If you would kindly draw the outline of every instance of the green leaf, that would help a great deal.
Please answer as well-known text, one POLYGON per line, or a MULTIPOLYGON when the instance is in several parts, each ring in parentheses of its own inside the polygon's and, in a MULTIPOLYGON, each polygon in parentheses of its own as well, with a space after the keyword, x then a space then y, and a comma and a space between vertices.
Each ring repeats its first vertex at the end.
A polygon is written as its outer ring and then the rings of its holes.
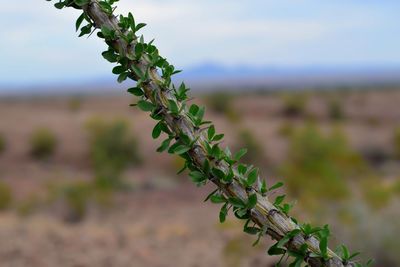
POLYGON ((296 257, 292 263, 290 263, 289 267, 301 267, 304 259, 304 257, 296 257))
POLYGON ((241 164, 238 166, 238 170, 239 174, 244 175, 247 171, 247 166, 243 164, 241 164))
POLYGON ((249 217, 247 216, 248 210, 245 208, 239 208, 241 209, 237 209, 235 212, 235 216, 239 219, 246 219, 249 217))
POLYGON ((196 115, 199 121, 202 121, 205 113, 205 107, 201 107, 201 109, 200 107, 196 115))
POLYGON ((356 257, 361 254, 360 252, 356 252, 352 254, 351 254, 348 259, 350 260, 356 257))
POLYGON ((175 114, 179 114, 179 108, 177 104, 174 100, 168 99, 168 107, 171 113, 177 115, 175 114))
POLYGON ((144 51, 144 45, 141 43, 137 43, 135 47, 135 54, 137 58, 140 58, 142 55, 144 51))
POLYGON ((215 135, 212 140, 212 141, 217 142, 223 139, 224 135, 225 134, 217 134, 219 135, 215 135))
POLYGON ((146 76, 145 78, 145 75, 141 69, 135 65, 133 65, 132 64, 131 69, 134 71, 135 75, 139 77, 140 79, 145 80, 146 76))
POLYGON ((238 161, 247 153, 247 149, 245 148, 240 149, 237 153, 234 154, 234 160, 238 161))
POLYGON ((213 145, 210 155, 215 158, 217 159, 221 159, 222 153, 222 152, 218 145, 216 144, 214 145, 213 145))
POLYGON ((261 231, 259 231, 257 239, 254 241, 252 245, 253 247, 257 245, 259 242, 262 236, 266 233, 267 229, 267 226, 265 226, 261 229, 259 230, 261 231))
POLYGON ((211 197, 212 196, 217 192, 220 190, 218 188, 216 189, 209 194, 205 199, 204 202, 207 202, 211 197))
POLYGON ((132 87, 134 88, 130 88, 126 91, 136 96, 143 96, 144 94, 143 90, 141 88, 137 87, 132 87))
POLYGON ((109 39, 114 40, 116 38, 115 33, 115 31, 108 28, 109 27, 103 26, 101 28, 101 32, 106 39, 109 39))
POLYGON ((83 12, 78 18, 76 21, 75 25, 76 27, 76 31, 78 31, 85 17, 85 15, 83 12))
POLYGON ((277 247, 277 243, 275 244, 268 249, 268 255, 272 256, 273 255, 280 255, 285 254, 286 250, 282 248, 277 247))
POLYGON ((204 176, 203 173, 202 173, 198 171, 194 171, 190 172, 189 176, 190 176, 192 181, 197 185, 200 185, 204 183, 207 179, 208 178, 204 176))
POLYGON ((121 83, 126 80, 129 74, 128 72, 123 72, 125 73, 121 73, 118 77, 117 81, 120 83, 121 83))
POLYGON ((229 199, 228 197, 228 202, 234 206, 234 207, 241 208, 246 208, 246 204, 241 200, 238 198, 230 197, 229 199))
POLYGON ((158 122, 160 123, 157 123, 153 129, 152 133, 152 137, 153 139, 157 139, 161 134, 162 130, 162 122, 158 122))
POLYGON ((115 51, 109 50, 102 52, 102 56, 108 61, 112 63, 114 63, 118 61, 118 55, 117 55, 113 52, 115 51))
POLYGON ((246 227, 242 230, 246 233, 251 235, 255 235, 259 233, 258 232, 261 230, 259 228, 255 227, 246 227))
POLYGON ((279 195, 281 196, 277 196, 274 202, 275 207, 276 206, 279 206, 284 200, 286 196, 284 195, 279 195))
POLYGON ((257 195, 255 194, 253 194, 249 196, 248 199, 247 208, 250 209, 254 208, 256 206, 257 202, 257 195))
POLYGON ((257 180, 258 176, 258 169, 254 168, 256 169, 254 169, 248 174, 247 181, 247 186, 249 186, 249 187, 253 185, 257 180))
POLYGON ((229 204, 225 203, 221 208, 219 215, 219 217, 220 223, 221 223, 225 222, 228 211, 227 206, 229 204))
POLYGON ((74 3, 79 6, 83 6, 89 3, 91 1, 87 0, 74 0, 74 3))
POLYGON ((169 146, 172 140, 172 138, 167 138, 169 139, 164 140, 161 145, 161 146, 157 148, 157 152, 162 152, 168 149, 169 146))
POLYGON ((132 30, 135 31, 135 21, 133 16, 131 12, 129 12, 128 15, 129 28, 130 26, 132 30))
POLYGON ((59 3, 55 3, 54 5, 57 9, 61 9, 65 7, 65 3, 63 2, 57 2, 59 3))
POLYGON ((208 139, 211 140, 212 140, 215 134, 215 129, 214 125, 211 125, 208 129, 208 139))
POLYGON ((100 1, 102 2, 98 2, 102 10, 107 13, 110 14, 112 13, 112 6, 105 1, 100 1))
POLYGON ((316 233, 322 230, 320 227, 313 227, 309 224, 306 223, 302 225, 301 228, 303 232, 306 236, 311 236, 311 235, 316 233))
POLYGON ((267 187, 265 179, 263 179, 261 183, 260 190, 261 194, 264 195, 267 193, 267 187))
POLYGON ((320 239, 319 247, 322 255, 324 259, 327 259, 328 253, 327 255, 328 247, 327 249, 328 243, 328 238, 326 237, 324 237, 320 239))
POLYGON ((124 66, 118 65, 119 66, 115 66, 112 71, 113 74, 117 74, 118 75, 126 71, 126 68, 124 66))
POLYGON ((180 155, 185 153, 189 151, 191 148, 187 146, 183 145, 180 145, 178 146, 172 151, 176 154, 180 155))
POLYGON ((195 117, 199 110, 199 108, 196 104, 192 104, 189 109, 189 114, 193 116, 194 117, 195 117))
POLYGON ((139 30, 147 25, 148 24, 142 23, 138 23, 140 24, 136 25, 135 32, 139 31, 139 30))
POLYGON ((269 191, 271 191, 279 188, 283 186, 284 184, 281 182, 279 182, 275 184, 269 188, 269 191))
POLYGON ((225 178, 224 176, 223 181, 227 184, 231 183, 232 182, 234 177, 234 173, 232 169, 233 168, 230 168, 227 175, 225 175, 225 178))
POLYGON ((81 33, 80 31, 79 37, 84 36, 82 35, 90 34, 91 32, 92 26, 93 25, 90 24, 86 25, 81 28, 81 33))
POLYGON ((211 202, 216 204, 220 203, 224 203, 228 200, 222 195, 214 195, 210 197, 211 202))
POLYGON ((225 174, 222 170, 215 168, 212 169, 212 173, 217 179, 222 180, 224 180, 226 175, 225 174))
POLYGON ((137 104, 137 106, 143 111, 147 111, 145 112, 152 111, 155 107, 156 106, 152 103, 148 101, 143 100, 139 100, 137 104))
POLYGON ((285 203, 281 208, 280 206, 281 211, 287 215, 288 215, 293 206, 293 204, 291 204, 285 203))
POLYGON ((301 233, 301 231, 300 229, 296 229, 289 232, 276 243, 276 247, 279 248, 284 248, 285 245, 295 236, 301 233))
POLYGON ((184 144, 188 146, 191 146, 192 143, 190 137, 187 135, 181 132, 179 135, 180 141, 184 144))
POLYGON ((260 233, 257 238, 252 244, 252 245, 254 248, 257 244, 258 246, 258 244, 261 239, 262 235, 260 233))
POLYGON ((348 249, 345 245, 342 245, 340 246, 342 257, 344 260, 348 260, 350 256, 350 253, 348 249))

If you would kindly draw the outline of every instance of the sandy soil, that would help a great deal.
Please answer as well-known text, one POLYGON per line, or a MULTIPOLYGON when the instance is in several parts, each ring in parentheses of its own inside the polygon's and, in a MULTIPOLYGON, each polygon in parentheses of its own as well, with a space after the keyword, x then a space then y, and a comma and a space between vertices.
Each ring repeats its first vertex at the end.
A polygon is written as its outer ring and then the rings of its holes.
MULTIPOLYGON (((124 96, 79 97, 79 108, 72 107, 77 98, 0 99, 0 132, 5 136, 7 143, 6 151, 0 157, 0 179, 11 186, 16 202, 21 201, 33 194, 45 194, 49 183, 62 181, 87 180, 93 176, 88 157, 87 134, 85 127, 88 120, 95 117, 104 119, 123 118, 131 122, 132 129, 140 142, 140 152, 145 160, 143 166, 129 169, 125 174, 126 179, 136 186, 133 191, 118 195, 113 206, 108 208, 90 207, 88 216, 81 223, 70 223, 63 221, 63 208, 56 205, 38 211, 28 216, 21 216, 13 209, 0 213, 0 266, 15 267, 30 266, 34 267, 139 266, 159 267, 166 266, 191 266, 195 267, 216 266, 270 266, 274 261, 265 255, 265 242, 255 249, 251 248, 253 238, 242 234, 240 225, 233 218, 223 225, 218 224, 218 207, 202 201, 210 188, 199 189, 188 183, 184 175, 177 177, 174 172, 180 167, 177 158, 154 152, 160 142, 151 139, 150 134, 154 124, 145 114, 129 107, 132 98, 124 96), (58 139, 58 146, 55 155, 46 162, 38 162, 29 155, 29 139, 33 129, 44 126, 54 131, 58 139)), ((351 145, 358 150, 377 147, 388 154, 393 152, 392 137, 395 127, 400 126, 400 91, 372 92, 343 94, 341 99, 347 118, 339 124, 348 137, 351 145)), ((211 111, 207 116, 215 122, 218 131, 226 133, 226 144, 235 147, 240 129, 249 129, 263 149, 265 156, 261 163, 267 170, 280 163, 286 157, 287 143, 278 131, 288 120, 281 115, 283 101, 280 95, 245 95, 233 100, 233 106, 241 118, 239 122, 232 122, 224 116, 211 111)), ((322 129, 327 131, 339 125, 329 120, 327 113, 327 95, 310 95, 306 115, 318 122, 322 129)), ((396 167, 388 172, 386 176, 398 179, 400 173, 396 167)), ((305 123, 304 118, 290 118, 290 124, 301 125, 305 123)))

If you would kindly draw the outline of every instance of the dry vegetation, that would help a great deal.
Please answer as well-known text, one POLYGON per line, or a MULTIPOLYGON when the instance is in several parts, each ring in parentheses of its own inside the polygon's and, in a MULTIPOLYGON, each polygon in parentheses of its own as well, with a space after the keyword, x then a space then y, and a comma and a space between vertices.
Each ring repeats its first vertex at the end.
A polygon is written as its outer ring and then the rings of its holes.
MULTIPOLYGON (((256 249, 251 249, 251 240, 241 232, 241 226, 232 219, 220 226, 216 220, 217 207, 202 202, 207 189, 198 189, 186 181, 185 175, 175 175, 182 163, 180 159, 154 152, 159 144, 150 138, 153 124, 145 114, 129 107, 130 99, 126 96, 91 96, 24 99, 1 99, 0 106, 0 266, 267 266, 273 262, 264 254, 262 244, 256 249)), ((378 266, 400 266, 399 250, 400 245, 394 234, 400 232, 400 131, 400 90, 372 90, 367 91, 304 92, 300 93, 269 93, 230 95, 220 93, 197 98, 208 108, 207 117, 215 122, 218 131, 226 133, 226 144, 233 148, 248 147, 250 152, 245 160, 260 165, 271 183, 279 176, 285 181, 289 199, 298 202, 295 212, 301 217, 332 225, 338 240, 348 243, 353 250, 360 250, 377 259, 378 266)))

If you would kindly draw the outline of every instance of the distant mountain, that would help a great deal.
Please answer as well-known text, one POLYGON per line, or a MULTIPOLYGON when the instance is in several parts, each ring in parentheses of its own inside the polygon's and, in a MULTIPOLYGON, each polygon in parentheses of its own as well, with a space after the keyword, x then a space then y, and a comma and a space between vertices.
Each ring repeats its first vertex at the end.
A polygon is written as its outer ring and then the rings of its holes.
POLYGON ((311 66, 301 67, 263 66, 259 67, 240 65, 229 67, 222 65, 211 63, 205 63, 188 69, 177 76, 177 80, 185 80, 194 84, 195 87, 223 86, 224 87, 240 87, 244 85, 252 87, 292 87, 297 88, 310 87, 315 87, 354 86, 359 85, 361 86, 379 84, 396 84, 400 83, 400 66, 311 66))
MULTIPOLYGON (((231 90, 254 89, 260 90, 265 89, 292 89, 315 88, 357 87, 374 86, 385 86, 400 85, 400 65, 386 66, 302 66, 295 67, 279 66, 253 66, 245 65, 227 66, 210 62, 186 68, 183 72, 175 76, 174 81, 177 82, 185 81, 189 86, 195 90, 200 91, 214 90, 215 88, 231 90)), ((115 75, 108 73, 98 77, 94 77, 79 81, 75 80, 71 81, 61 81, 57 83, 42 85, 34 85, 27 87, 10 86, 0 85, 0 95, 49 94, 106 94, 119 92, 123 93, 126 87, 133 85, 133 82, 127 82, 123 84, 117 84, 115 75)))

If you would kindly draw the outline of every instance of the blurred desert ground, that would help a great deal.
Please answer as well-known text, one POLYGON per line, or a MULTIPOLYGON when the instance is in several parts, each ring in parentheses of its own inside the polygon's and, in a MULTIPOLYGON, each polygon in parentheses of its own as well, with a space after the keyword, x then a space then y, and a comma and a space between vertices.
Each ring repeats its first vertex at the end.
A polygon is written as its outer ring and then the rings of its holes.
MULTIPOLYGON (((127 94, 121 95, 90 95, 31 97, 2 97, 0 101, 0 266, 31 266, 35 267, 68 266, 194 266, 273 266, 275 260, 266 254, 268 239, 264 240, 255 248, 250 247, 255 237, 243 234, 241 222, 230 216, 223 225, 218 222, 219 205, 202 202, 213 187, 196 188, 184 174, 176 175, 183 162, 178 157, 155 151, 163 139, 153 140, 151 134, 154 123, 147 114, 129 106, 136 98, 127 94)), ((400 91, 395 88, 353 88, 322 91, 281 91, 238 93, 216 92, 197 95, 192 102, 207 105, 206 117, 215 123, 217 131, 225 134, 224 144, 235 150, 244 147, 250 148, 245 160, 261 167, 262 174, 270 185, 279 180, 285 181, 288 198, 295 204, 293 214, 308 222, 331 225, 334 237, 330 245, 334 247, 344 241, 354 251, 361 251, 364 259, 371 257, 376 259, 376 266, 399 266, 400 197, 400 91)))

